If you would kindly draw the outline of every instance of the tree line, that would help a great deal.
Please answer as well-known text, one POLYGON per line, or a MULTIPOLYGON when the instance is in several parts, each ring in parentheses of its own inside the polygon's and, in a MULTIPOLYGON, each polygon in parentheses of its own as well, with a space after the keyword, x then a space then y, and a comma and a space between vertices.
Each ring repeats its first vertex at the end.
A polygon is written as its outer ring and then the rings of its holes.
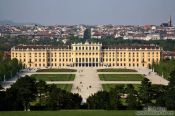
POLYGON ((112 89, 108 92, 104 91, 100 91, 95 94, 91 96, 87 99, 87 103, 88 109, 109 109, 116 110, 114 109, 122 110, 126 110, 124 109, 131 110, 140 110, 144 108, 149 108, 147 107, 152 106, 165 107, 170 110, 175 110, 175 69, 170 75, 170 81, 168 86, 160 85, 152 85, 150 81, 146 78, 142 81, 141 86, 137 92, 133 86, 134 85, 127 85, 127 87, 125 89, 123 85, 118 85, 114 88, 112 89))
POLYGON ((151 67, 154 71, 158 73, 158 75, 165 77, 164 78, 169 80, 170 78, 170 74, 174 69, 175 71, 175 59, 161 59, 159 63, 153 63, 153 66, 151 67))
MULTIPOLYGON (((0 91, 0 110, 26 110, 24 111, 33 110, 49 110, 72 109, 94 109, 117 110, 141 110, 146 107, 150 106, 154 106, 165 107, 170 110, 175 110, 175 71, 172 71, 170 75, 170 81, 168 86, 160 85, 152 85, 150 81, 146 77, 142 82, 139 90, 136 90, 133 85, 128 85, 125 87, 122 85, 118 85, 114 88, 109 91, 110 92, 104 91, 100 91, 88 97, 86 103, 82 104, 82 99, 80 95, 65 91, 58 88, 54 85, 47 85, 45 81, 39 80, 41 81, 36 81, 36 79, 28 76, 23 77, 18 79, 10 88, 5 91, 0 91)), ((2 86, 0 89, 3 89, 2 86)))
MULTIPOLYGON (((164 50, 169 51, 175 50, 175 40, 152 40, 148 41, 142 40, 125 40, 121 37, 117 38, 113 38, 112 36, 107 36, 100 39, 92 38, 90 38, 90 31, 89 33, 88 29, 84 35, 84 38, 82 38, 71 36, 66 39, 68 40, 66 44, 67 45, 71 45, 73 43, 78 43, 82 42, 83 44, 87 39, 90 42, 98 42, 103 44, 104 45, 132 45, 137 44, 141 45, 148 44, 148 45, 152 44, 157 45, 163 48, 164 50)), ((46 45, 56 45, 54 46, 61 45, 65 45, 62 41, 62 39, 52 38, 54 39, 44 38, 37 39, 26 37, 12 37, 8 36, 6 37, 0 37, 0 51, 6 51, 10 50, 11 47, 21 44, 27 44, 46 45)))
POLYGON ((5 59, 2 52, 0 52, 0 81, 8 80, 9 79, 16 75, 22 68, 23 66, 21 62, 20 62, 16 59, 11 59, 13 60, 6 58, 5 59))
MULTIPOLYGON (((74 94, 60 89, 55 86, 57 85, 47 85, 45 81, 36 81, 36 79, 28 76, 24 76, 26 77, 19 78, 10 88, 5 91, 0 91, 0 110, 12 111, 13 110, 22 110, 26 111, 33 110, 50 110, 69 109, 79 109, 81 105, 82 98, 78 94, 74 94)), ((3 89, 2 86, 1 89, 3 89)))

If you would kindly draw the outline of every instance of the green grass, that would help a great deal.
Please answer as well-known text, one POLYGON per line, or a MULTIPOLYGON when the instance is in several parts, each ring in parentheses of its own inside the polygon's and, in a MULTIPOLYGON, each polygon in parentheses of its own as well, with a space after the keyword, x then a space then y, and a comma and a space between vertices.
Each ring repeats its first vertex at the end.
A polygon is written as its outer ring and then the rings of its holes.
POLYGON ((26 112, 18 111, 4 112, 0 112, 0 116, 136 116, 136 111, 127 110, 123 111, 112 110, 106 111, 108 110, 62 110, 58 111, 34 111, 26 112))
POLYGON ((75 77, 75 74, 34 74, 30 76, 36 78, 36 80, 51 81, 73 81, 75 77))
POLYGON ((56 84, 57 88, 59 88, 63 90, 65 90, 69 92, 70 92, 72 88, 72 84, 56 84))
POLYGON ((143 75, 139 74, 99 74, 99 76, 100 80, 107 81, 142 81, 144 77, 143 75))
POLYGON ((138 72, 136 70, 132 69, 122 69, 118 68, 114 69, 115 68, 111 68, 107 69, 98 69, 97 72, 138 72))
POLYGON ((37 72, 76 72, 78 70, 72 69, 39 69, 41 70, 37 70, 37 72))
MULTIPOLYGON (((103 90, 106 91, 110 91, 110 89, 115 88, 116 85, 119 85, 119 84, 102 84, 103 90)), ((140 85, 138 84, 132 84, 137 92, 138 90, 139 92, 140 85)), ((124 87, 127 87, 127 84, 121 84, 120 85, 124 85, 124 87)))

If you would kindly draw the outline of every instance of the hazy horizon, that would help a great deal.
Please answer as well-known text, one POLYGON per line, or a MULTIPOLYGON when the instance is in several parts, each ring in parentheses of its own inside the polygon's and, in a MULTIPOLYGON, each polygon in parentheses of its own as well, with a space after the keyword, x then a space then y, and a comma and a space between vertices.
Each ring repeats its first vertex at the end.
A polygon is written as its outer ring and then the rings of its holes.
POLYGON ((96 25, 103 24, 126 25, 138 25, 153 24, 158 25, 169 20, 169 17, 172 16, 173 25, 175 22, 175 0, 71 0, 73 1, 67 0, 0 0, 0 20, 8 20, 13 21, 19 23, 36 23, 44 25, 70 25, 79 24, 96 25))

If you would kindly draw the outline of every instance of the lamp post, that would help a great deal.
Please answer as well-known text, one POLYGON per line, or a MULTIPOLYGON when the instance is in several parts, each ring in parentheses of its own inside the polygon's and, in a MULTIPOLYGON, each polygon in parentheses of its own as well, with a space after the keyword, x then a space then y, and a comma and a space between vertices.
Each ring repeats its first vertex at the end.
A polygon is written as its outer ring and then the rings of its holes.
POLYGON ((4 83, 6 81, 5 76, 4 74, 4 83))

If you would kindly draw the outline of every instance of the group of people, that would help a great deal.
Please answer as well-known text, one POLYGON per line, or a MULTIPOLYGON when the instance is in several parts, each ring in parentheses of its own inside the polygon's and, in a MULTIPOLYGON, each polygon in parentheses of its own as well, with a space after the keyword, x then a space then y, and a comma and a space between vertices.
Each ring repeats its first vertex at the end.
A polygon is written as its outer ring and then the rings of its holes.
MULTIPOLYGON (((75 88, 79 91, 77 92, 81 92, 81 88, 80 88, 81 87, 83 87, 83 84, 81 80, 80 84, 80 87, 79 86, 78 86, 75 88)), ((88 91, 89 88, 93 88, 92 87, 90 84, 87 88, 88 91)))

